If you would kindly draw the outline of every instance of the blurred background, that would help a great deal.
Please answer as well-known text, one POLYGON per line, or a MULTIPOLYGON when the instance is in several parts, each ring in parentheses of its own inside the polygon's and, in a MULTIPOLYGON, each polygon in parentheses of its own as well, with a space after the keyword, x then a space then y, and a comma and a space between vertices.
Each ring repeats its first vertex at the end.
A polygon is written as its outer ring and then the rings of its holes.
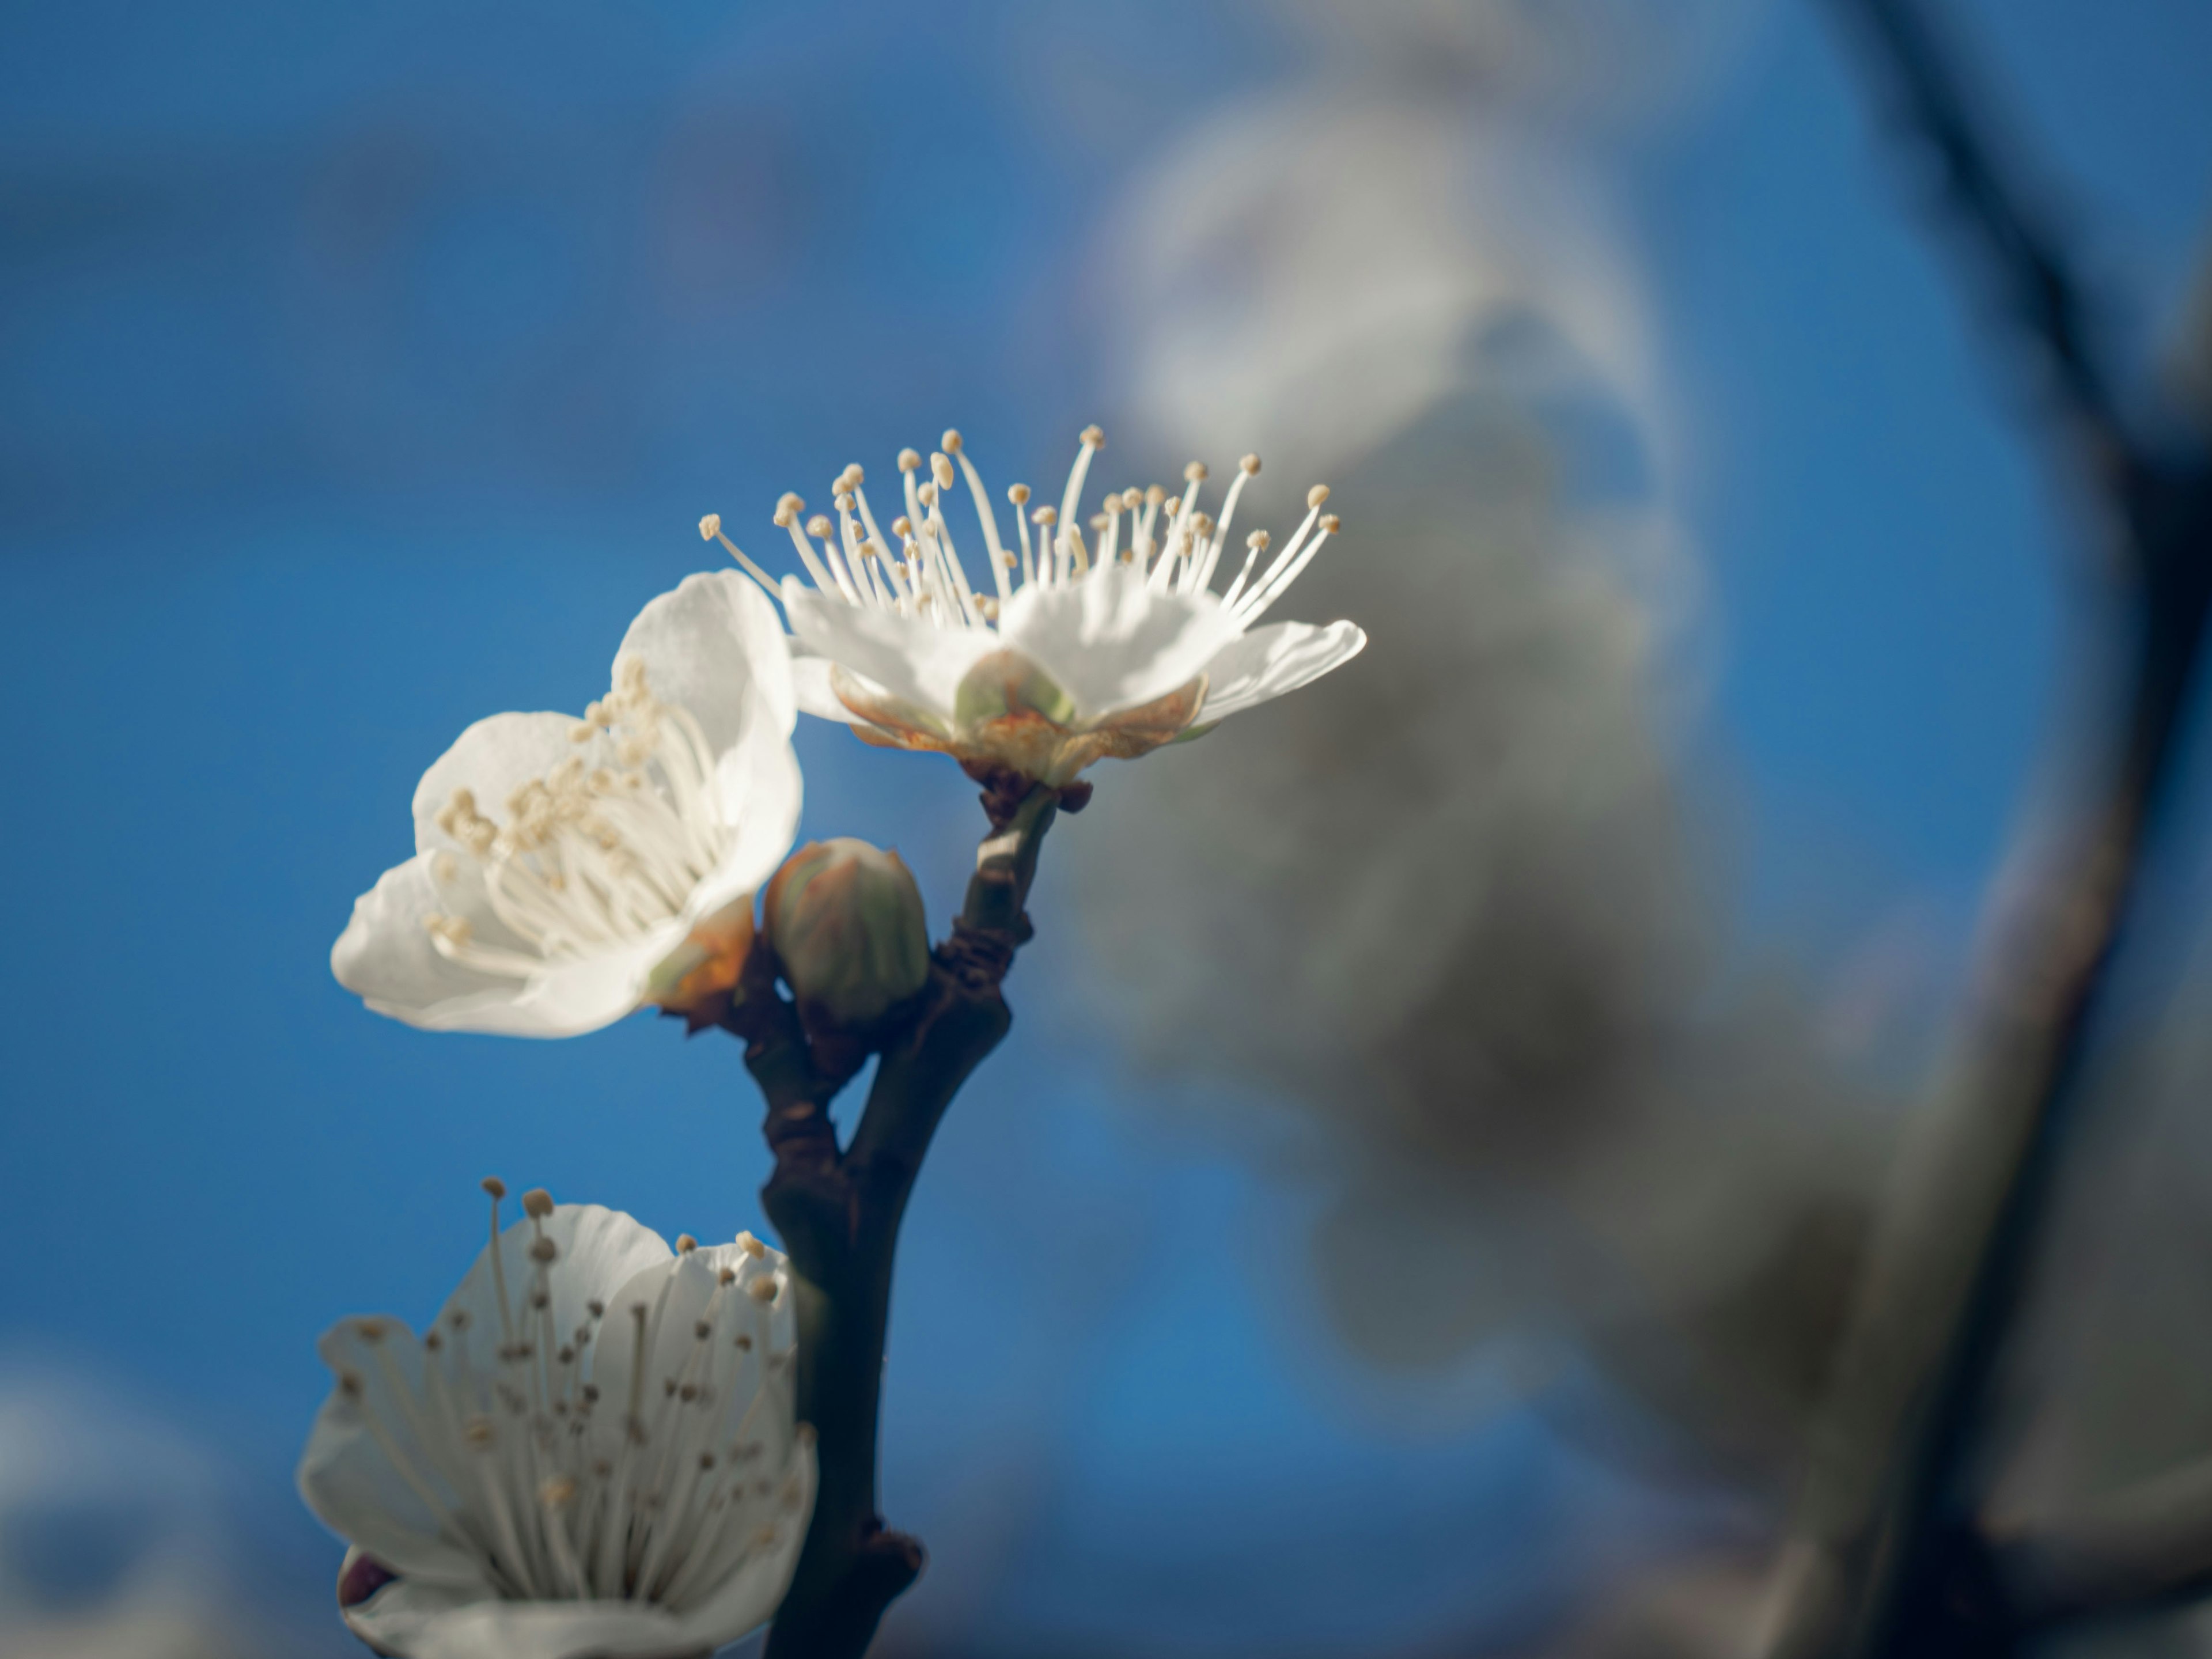
MULTIPOLYGON (((356 1652, 330 1606, 339 1548, 298 1506, 289 1472, 325 1385, 313 1338, 349 1312, 427 1317, 478 1249, 484 1173, 711 1237, 758 1225, 759 1105, 732 1044, 644 1018, 563 1045, 422 1035, 363 1012, 325 967, 352 897, 409 850, 408 797, 465 724, 499 708, 580 708, 639 605, 699 567, 703 512, 773 564, 772 502, 958 426, 989 477, 1054 480, 1095 418, 1111 486, 1261 453, 1253 521, 1284 530, 1317 479, 1346 526, 1285 610, 1369 629, 1361 659, 1200 744, 1097 769, 1096 804, 1054 833, 1012 998, 1019 1023, 947 1121, 906 1224, 886 1399, 885 1511, 930 1544, 930 1571, 885 1623, 885 1656, 1637 1656, 1743 1651, 1872 1194, 1945 1038, 2009 828, 2064 779, 2094 646, 2081 598, 2085 517, 1822 9, 1802 0, 1152 0, 1102 4, 189 5, 94 0, 0 18, 0 668, 21 720, 1 842, 0 1653, 42 1659, 267 1659, 356 1652)), ((2007 1444, 2006 1490, 2050 1506, 2212 1448, 2212 875, 2193 789, 2112 1008, 2007 1444)), ((1961 0, 1954 7, 1998 116, 2098 284, 2119 357, 2144 379, 2212 387, 2212 11, 2190 0, 1961 0)), ((982 821, 957 769, 806 724, 807 832, 896 844, 949 916, 982 821)), ((2128 1632, 2129 1652, 2212 1652, 2185 1620, 2128 1632)))

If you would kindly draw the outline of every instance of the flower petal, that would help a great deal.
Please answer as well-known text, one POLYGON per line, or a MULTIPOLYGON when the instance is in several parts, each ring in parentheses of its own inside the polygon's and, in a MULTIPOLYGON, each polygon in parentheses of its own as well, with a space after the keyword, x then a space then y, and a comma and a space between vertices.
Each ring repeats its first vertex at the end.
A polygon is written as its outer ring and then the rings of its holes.
POLYGON ((574 732, 581 727, 580 717, 552 712, 497 714, 471 724, 422 777, 413 799, 417 851, 462 850, 435 823, 458 789, 467 788, 476 796, 478 811, 498 819, 506 817, 507 799, 522 785, 540 778, 575 751, 574 732))
POLYGON ((615 1294, 642 1271, 668 1263, 673 1254, 660 1236, 625 1213, 589 1205, 558 1205, 542 1224, 544 1236, 554 1241, 557 1254, 546 1278, 551 1304, 544 1315, 532 1315, 526 1302, 538 1271, 529 1253, 540 1228, 526 1219, 510 1224, 500 1235, 500 1273, 495 1273, 489 1243, 441 1310, 439 1328, 446 1340, 465 1343, 471 1364, 481 1370, 496 1370, 508 1330, 538 1338, 542 1333, 529 1328, 532 1319, 547 1320, 557 1340, 567 1340, 577 1328, 592 1322, 587 1304, 597 1299, 607 1308, 610 1326, 616 1321, 615 1294), (504 1320, 497 1291, 503 1273, 508 1298, 504 1320))
POLYGON ((443 1587, 404 1577, 343 1613, 349 1628, 378 1650, 409 1659, 688 1659, 699 1647, 683 1622, 656 1607, 617 1601, 513 1602, 461 1594, 443 1587))
POLYGON ((713 783, 720 813, 736 831, 714 866, 693 891, 684 911, 684 928, 763 884, 781 862, 794 840, 801 810, 803 792, 801 771, 787 733, 761 728, 720 757, 713 783))
POLYGON ((648 603, 626 631, 617 656, 638 655, 646 661, 647 688, 661 702, 680 704, 695 717, 718 756, 738 744, 756 726, 787 738, 797 721, 787 641, 773 605, 753 581, 734 570, 697 574, 648 603))
MULTIPOLYGON (((521 1005, 527 982, 463 969, 438 952, 428 931, 427 918, 438 914, 463 914, 489 941, 514 948, 510 937, 489 914, 465 902, 454 902, 471 887, 465 879, 442 891, 430 875, 430 854, 420 854, 383 874, 374 889, 357 898, 349 923, 331 950, 331 969, 339 983, 362 998, 372 1010, 423 1029, 472 1030, 520 1035, 548 1035, 543 1011, 521 1005)), ((481 895, 481 878, 473 882, 473 892, 481 895)))
POLYGON ((1364 631, 1350 622, 1341 621, 1323 627, 1296 623, 1274 623, 1253 629, 1222 649, 1207 665, 1208 690, 1196 721, 1206 726, 1305 685, 1358 655, 1367 641, 1364 631))
POLYGON ((1237 625, 1212 593, 1180 595, 1150 592, 1136 567, 1116 562, 1065 586, 1025 586, 1007 605, 1000 629, 1003 642, 1025 653, 1073 698, 1082 720, 1093 720, 1155 700, 1192 681, 1238 632, 1237 625))
POLYGON ((989 629, 946 628, 888 611, 856 607, 786 582, 785 604, 793 633, 808 650, 874 681, 894 696, 946 720, 951 716, 958 683, 978 658, 1000 647, 1000 637, 989 629))
POLYGON ((452 1488, 439 1468, 436 1452, 417 1437, 404 1389, 419 1389, 423 1368, 422 1345, 398 1319, 345 1321, 325 1334, 318 1348, 334 1372, 352 1377, 356 1388, 335 1387, 319 1411, 295 1476, 299 1492, 311 1510, 334 1531, 405 1576, 476 1594, 492 1594, 473 1553, 444 1530, 444 1519, 422 1492, 426 1490, 451 1512, 452 1488), (362 1341, 362 1326, 374 1326, 380 1334, 374 1344, 362 1341))
POLYGON ((795 702, 799 712, 835 721, 848 722, 853 718, 833 689, 831 680, 836 665, 829 659, 801 647, 793 650, 791 662, 795 702))
POLYGON ((776 1519, 775 1541, 746 1553, 736 1571, 679 1617, 682 1630, 699 1648, 709 1651, 735 1641, 773 1617, 787 1589, 806 1535, 817 1492, 817 1467, 812 1443, 794 1444, 784 1479, 798 1485, 799 1504, 776 1519))

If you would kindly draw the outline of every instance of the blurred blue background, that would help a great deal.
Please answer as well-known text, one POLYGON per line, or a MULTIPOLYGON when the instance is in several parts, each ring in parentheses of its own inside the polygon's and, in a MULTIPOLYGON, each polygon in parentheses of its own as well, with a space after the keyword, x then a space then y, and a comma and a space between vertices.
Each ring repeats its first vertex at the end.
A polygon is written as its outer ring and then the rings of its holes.
MULTIPOLYGON (((484 1173, 714 1237, 758 1224, 758 1106, 732 1044, 645 1018, 560 1045, 426 1036, 366 1013, 326 972, 351 897, 409 850, 408 794, 460 726, 494 709, 582 707, 636 608, 709 560, 692 526, 713 509, 762 557, 773 500, 960 425, 993 477, 1055 476, 1087 420, 1164 471, 1181 434, 1146 433, 1147 290, 1117 252, 1179 153, 1255 100, 1323 100, 1346 80, 1478 105, 1498 166, 1569 175, 1636 304, 1692 625, 1666 632, 1651 693, 1666 753, 1718 830, 1729 950, 1784 954, 1820 987, 1903 937, 1916 1008, 1950 994, 1978 899, 2068 696, 2075 534, 2011 374, 1923 225, 1829 21, 1807 3, 1577 3, 1542 52, 1509 44, 1438 92, 1433 61, 1375 56, 1316 3, 947 4, 196 6, 98 1, 0 20, 0 661, 21 726, 5 787, 0 1211, 13 1243, 0 1328, 0 1610, 29 1653, 341 1653, 351 1645, 325 1611, 338 1550, 296 1506, 289 1473, 324 1388, 313 1337, 349 1311, 427 1316, 477 1249, 484 1173), (1626 71, 1602 36, 1657 21, 1680 61, 1626 71)), ((1019 1024, 948 1120, 906 1227, 887 1401, 886 1512, 932 1544, 932 1570, 885 1627, 892 1650, 1015 1654, 1484 1654, 1540 1644, 1630 1572, 1738 1523, 1729 1501, 1626 1468, 1533 1399, 1606 1392, 1572 1362, 1529 1381, 1504 1340, 1429 1376, 1375 1366, 1314 1313, 1299 1239, 1312 1203, 1243 1136, 1164 1109, 1121 1051, 1069 880, 1094 821, 1056 830, 1035 912, 1043 937, 1009 984, 1019 1024)), ((2150 362, 2180 326, 2212 208, 2212 12, 2197 4, 1981 0, 1960 10, 2106 291, 2130 360, 2150 362)), ((981 821, 957 771, 806 724, 805 830, 896 843, 948 915, 981 821)), ((1358 531, 1386 508, 1345 490, 1340 568, 1394 556, 1358 531)), ((1444 27, 1547 8, 1465 0, 1444 27)), ((1351 270, 1398 257, 1389 234, 1349 251, 1351 270)), ((1218 431, 1216 470, 1255 435, 1218 431)))

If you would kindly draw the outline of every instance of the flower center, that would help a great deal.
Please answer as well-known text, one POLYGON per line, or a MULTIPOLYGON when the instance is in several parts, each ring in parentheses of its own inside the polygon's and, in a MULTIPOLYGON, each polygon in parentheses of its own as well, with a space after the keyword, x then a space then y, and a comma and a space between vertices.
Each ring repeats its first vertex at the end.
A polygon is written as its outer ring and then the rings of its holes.
POLYGON ((771 1347, 769 1316, 783 1287, 763 1244, 742 1233, 740 1266, 720 1267, 702 1310, 681 1292, 695 1241, 685 1236, 654 1297, 618 1310, 610 1331, 604 1302, 590 1301, 586 1321, 567 1333, 554 1328, 552 1286, 559 1251, 542 1225, 555 1206, 543 1189, 524 1194, 523 1205, 537 1230, 527 1276, 511 1286, 502 1259, 499 1206, 506 1188, 495 1180, 483 1183, 492 1199, 492 1263, 501 1328, 493 1366, 471 1362, 468 1314, 457 1309, 424 1338, 420 1383, 406 1376, 382 1321, 357 1321, 353 1334, 364 1365, 378 1367, 395 1424, 372 1409, 363 1374, 342 1369, 338 1382, 399 1474, 437 1516, 442 1534, 469 1553, 502 1598, 531 1601, 609 1599, 657 1603, 681 1612, 720 1588, 753 1551, 774 1547, 804 1501, 773 1411, 761 1422, 763 1402, 787 1396, 795 1350, 771 1347), (620 1341, 630 1359, 629 1381, 608 1398, 593 1380, 599 1348, 620 1341), (678 1319, 690 1320, 688 1340, 674 1340, 678 1319))
MULTIPOLYGON (((644 661, 632 655, 619 661, 610 696, 592 706, 572 735, 582 751, 509 795, 504 825, 481 811, 473 791, 457 789, 436 821, 480 869, 491 913, 527 950, 519 951, 478 939, 466 918, 441 914, 426 919, 435 946, 446 957, 481 971, 522 978, 543 970, 547 961, 570 958, 631 941, 680 914, 694 889, 715 866, 732 835, 714 803, 714 756, 695 718, 679 705, 661 702, 650 695, 644 661)), ((462 876, 462 856, 447 852, 433 860, 433 878, 447 888, 462 876)))

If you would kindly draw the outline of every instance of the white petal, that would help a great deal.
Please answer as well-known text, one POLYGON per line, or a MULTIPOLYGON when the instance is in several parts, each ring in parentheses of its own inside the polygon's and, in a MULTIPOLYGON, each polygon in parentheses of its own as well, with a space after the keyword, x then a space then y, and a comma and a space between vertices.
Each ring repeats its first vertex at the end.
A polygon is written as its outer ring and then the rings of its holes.
POLYGON ((720 758, 714 783, 720 812, 736 832, 716 865, 693 891, 684 911, 685 929, 740 896, 761 887, 781 864, 794 841, 802 805, 802 778, 798 761, 787 736, 762 730, 720 758))
POLYGON ((469 1030, 496 1030, 500 1034, 548 1038, 574 1036, 603 1029, 643 1006, 653 970, 684 940, 690 923, 673 917, 629 940, 593 949, 589 954, 551 959, 543 972, 530 979, 504 1011, 499 1026, 470 1025, 469 1030))
POLYGON ((888 611, 858 608, 787 583, 785 603, 794 635, 809 651, 875 681, 896 696, 949 720, 957 685, 975 661, 1001 644, 998 635, 988 629, 944 628, 888 611))
MULTIPOLYGON (((647 1264, 620 1287, 605 1296, 607 1335, 594 1355, 592 1379, 612 1403, 626 1401, 637 1355, 632 1309, 642 1304, 659 1324, 648 1331, 647 1395, 657 1379, 680 1374, 696 1342, 693 1328, 712 1304, 720 1307, 727 1340, 742 1331, 752 1338, 758 1356, 789 1348, 794 1337, 790 1291, 785 1288, 774 1307, 764 1307, 744 1292, 755 1279, 782 1271, 785 1259, 774 1251, 757 1260, 734 1246, 692 1251, 677 1258, 672 1268, 665 1261, 647 1264), (717 1303, 718 1274, 725 1265, 739 1273, 739 1282, 717 1303)), ((793 1421, 787 1392, 783 1401, 763 1406, 754 1419, 753 1432, 781 1449, 790 1443, 793 1421)), ((610 1423, 620 1420, 611 1413, 604 1414, 610 1423)))
POLYGON ((801 713, 836 721, 850 722, 853 717, 832 689, 831 678, 835 665, 828 659, 808 651, 794 652, 791 664, 796 705, 801 713))
POLYGON ((455 904, 456 890, 441 891, 430 875, 428 854, 420 854, 382 876, 374 889, 357 898, 350 921, 331 951, 331 970, 342 986, 361 996, 372 1010, 425 1029, 474 1030, 524 1035, 544 1035, 542 1017, 517 1005, 526 981, 477 973, 449 961, 436 951, 425 924, 428 915, 464 913, 488 941, 515 948, 503 927, 468 902, 455 904))
POLYGON ((817 1473, 815 1452, 811 1445, 794 1445, 783 1479, 797 1480, 801 1492, 799 1507, 778 1516, 776 1540, 769 1548, 750 1550, 738 1570, 697 1605, 679 1616, 681 1628, 697 1647, 709 1651, 735 1641, 771 1618, 783 1599, 805 1540, 817 1492, 817 1473))
POLYGON ((619 1601, 514 1602, 463 1595, 437 1586, 403 1578, 343 1613, 347 1625, 362 1639, 404 1659, 686 1659, 698 1649, 683 1625, 668 1613, 652 1607, 619 1601))
POLYGON ((1323 627, 1296 623, 1273 623, 1253 629, 1225 647, 1207 664, 1208 690, 1196 722, 1206 726, 1305 685, 1356 656, 1367 642, 1364 631, 1349 622, 1340 621, 1323 627))
MULTIPOLYGON (((441 1517, 418 1490, 418 1481, 452 1510, 453 1490, 440 1472, 435 1455, 416 1437, 407 1413, 373 1347, 359 1338, 360 1321, 351 1319, 327 1331, 318 1349, 335 1372, 349 1372, 359 1378, 362 1391, 356 1397, 335 1386, 318 1415, 295 1477, 307 1506, 327 1526, 400 1573, 429 1583, 456 1586, 472 1594, 490 1594, 473 1554, 443 1534, 441 1517), (395 1448, 414 1478, 394 1464, 395 1448), (367 1414, 373 1413, 382 1432, 372 1428, 367 1414)), ((379 1319, 391 1361, 409 1387, 420 1389, 423 1358, 420 1344, 397 1319, 379 1319)))
POLYGON ((457 844, 435 823, 458 788, 473 792, 478 812, 504 821, 508 797, 521 785, 540 778, 576 751, 573 734, 582 724, 577 716, 550 712, 497 714, 471 725, 422 776, 412 801, 418 852, 457 848, 457 844))
POLYGON ((796 713, 786 637, 773 605, 751 580, 735 571, 725 570, 688 576, 675 590, 653 599, 629 627, 617 656, 641 655, 647 665, 647 685, 657 700, 679 704, 695 716, 717 755, 729 750, 756 726, 787 738, 796 724, 796 713))
MULTIPOLYGON (((611 1332, 620 1322, 613 1297, 640 1273, 670 1261, 673 1253, 660 1237, 628 1215, 595 1205, 559 1205, 543 1224, 544 1235, 554 1241, 558 1254, 548 1276, 551 1331, 563 1342, 590 1319, 587 1304, 597 1299, 607 1307, 607 1327, 611 1332)), ((471 1363, 480 1372, 495 1371, 509 1325, 523 1336, 530 1316, 526 1301, 538 1270, 529 1254, 538 1229, 526 1218, 507 1226, 500 1238, 500 1263, 508 1293, 505 1322, 501 1316, 489 1243, 441 1311, 439 1328, 447 1341, 465 1341, 471 1363), (452 1316, 464 1313, 466 1322, 457 1331, 452 1316)), ((526 1331, 534 1340, 542 1338, 542 1331, 526 1331)))
POLYGON ((1135 566, 1115 563, 1066 586, 1026 586, 1009 602, 1000 631, 1006 644, 1015 646, 1049 674, 1075 701, 1080 719, 1092 720, 1153 701, 1191 682, 1237 633, 1237 627, 1212 593, 1182 595, 1151 592, 1135 566))

